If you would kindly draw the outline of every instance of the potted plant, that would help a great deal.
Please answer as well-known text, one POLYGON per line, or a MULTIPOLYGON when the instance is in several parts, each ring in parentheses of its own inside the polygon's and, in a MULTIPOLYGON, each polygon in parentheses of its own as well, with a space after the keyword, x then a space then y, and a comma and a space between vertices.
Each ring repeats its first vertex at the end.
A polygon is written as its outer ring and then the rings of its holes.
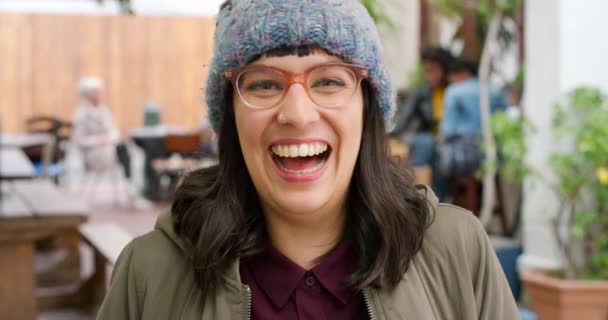
POLYGON ((554 129, 566 151, 552 152, 548 165, 556 175, 552 180, 542 176, 539 171, 524 162, 525 146, 522 139, 526 120, 515 120, 503 114, 496 114, 492 120, 501 156, 501 170, 504 176, 519 179, 532 174, 548 185, 560 201, 559 208, 551 222, 553 235, 563 258, 563 268, 557 271, 553 270, 535 271, 523 273, 521 278, 532 301, 532 307, 538 313, 540 320, 582 319, 589 320, 608 320, 608 97, 597 88, 580 87, 571 91, 561 103, 555 106, 554 129))

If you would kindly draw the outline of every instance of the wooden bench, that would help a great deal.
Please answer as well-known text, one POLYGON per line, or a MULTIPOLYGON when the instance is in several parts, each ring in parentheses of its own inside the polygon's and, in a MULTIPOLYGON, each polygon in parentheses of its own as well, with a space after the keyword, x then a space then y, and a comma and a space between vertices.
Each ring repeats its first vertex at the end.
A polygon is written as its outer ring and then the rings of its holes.
POLYGON ((107 264, 111 265, 115 264, 121 252, 124 248, 133 238, 128 232, 116 224, 110 223, 87 223, 80 226, 79 229, 80 233, 83 238, 107 264))
POLYGON ((90 279, 84 284, 86 291, 88 288, 89 305, 96 308, 102 301, 105 295, 108 282, 106 275, 106 266, 115 264, 121 252, 133 238, 131 235, 118 225, 111 223, 89 223, 82 225, 79 229, 80 233, 84 240, 94 251, 94 272, 90 279))
POLYGON ((38 297, 39 308, 44 310, 71 307, 85 308, 94 311, 99 307, 105 295, 108 284, 106 269, 107 265, 114 265, 123 249, 134 238, 130 234, 118 225, 111 223, 87 223, 79 226, 79 231, 81 238, 94 250, 94 269, 93 274, 80 285, 77 289, 59 296, 50 296, 38 297))

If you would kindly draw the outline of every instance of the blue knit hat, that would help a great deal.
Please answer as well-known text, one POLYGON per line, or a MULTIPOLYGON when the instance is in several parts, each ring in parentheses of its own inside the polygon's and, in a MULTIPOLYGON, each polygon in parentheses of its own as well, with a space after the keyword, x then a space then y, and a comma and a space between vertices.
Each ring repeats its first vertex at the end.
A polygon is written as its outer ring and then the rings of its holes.
POLYGON ((223 3, 217 18, 214 53, 210 67, 206 91, 206 98, 209 118, 216 131, 219 121, 226 105, 225 94, 229 82, 224 78, 224 72, 251 62, 253 58, 271 50, 281 47, 298 47, 308 45, 316 45, 342 58, 348 63, 364 66, 370 71, 368 78, 377 98, 381 114, 386 122, 391 118, 395 108, 392 85, 381 57, 382 50, 378 34, 374 23, 367 11, 357 0, 231 0, 223 3))

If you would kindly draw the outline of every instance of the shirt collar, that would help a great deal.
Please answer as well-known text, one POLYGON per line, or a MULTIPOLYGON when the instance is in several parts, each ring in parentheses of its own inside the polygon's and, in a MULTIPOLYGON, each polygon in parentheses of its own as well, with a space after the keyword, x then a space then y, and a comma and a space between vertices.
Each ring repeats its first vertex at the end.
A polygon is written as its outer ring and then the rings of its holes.
POLYGON ((327 255, 311 270, 324 287, 335 297, 345 305, 356 291, 353 287, 347 287, 344 285, 354 271, 355 261, 351 242, 347 240, 343 240, 327 255))
MULTIPOLYGON (((272 245, 267 245, 264 253, 244 262, 250 270, 258 285, 270 299, 276 307, 282 308, 290 298, 307 271, 296 264, 277 250, 272 245)), ((343 283, 347 280, 353 271, 354 262, 350 241, 341 241, 338 245, 322 258, 314 268, 310 270, 324 287, 336 298, 345 305, 356 290, 351 287, 344 287, 343 283)))

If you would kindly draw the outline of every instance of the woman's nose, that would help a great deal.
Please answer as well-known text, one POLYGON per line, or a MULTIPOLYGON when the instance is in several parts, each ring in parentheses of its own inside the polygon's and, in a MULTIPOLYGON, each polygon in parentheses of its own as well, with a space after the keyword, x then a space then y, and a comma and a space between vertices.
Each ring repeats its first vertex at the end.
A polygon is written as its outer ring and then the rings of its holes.
POLYGON ((311 100, 304 87, 301 84, 297 83, 290 86, 290 87, 279 107, 278 114, 277 116, 280 124, 289 125, 296 127, 303 127, 320 120, 320 115, 315 102, 311 100))

